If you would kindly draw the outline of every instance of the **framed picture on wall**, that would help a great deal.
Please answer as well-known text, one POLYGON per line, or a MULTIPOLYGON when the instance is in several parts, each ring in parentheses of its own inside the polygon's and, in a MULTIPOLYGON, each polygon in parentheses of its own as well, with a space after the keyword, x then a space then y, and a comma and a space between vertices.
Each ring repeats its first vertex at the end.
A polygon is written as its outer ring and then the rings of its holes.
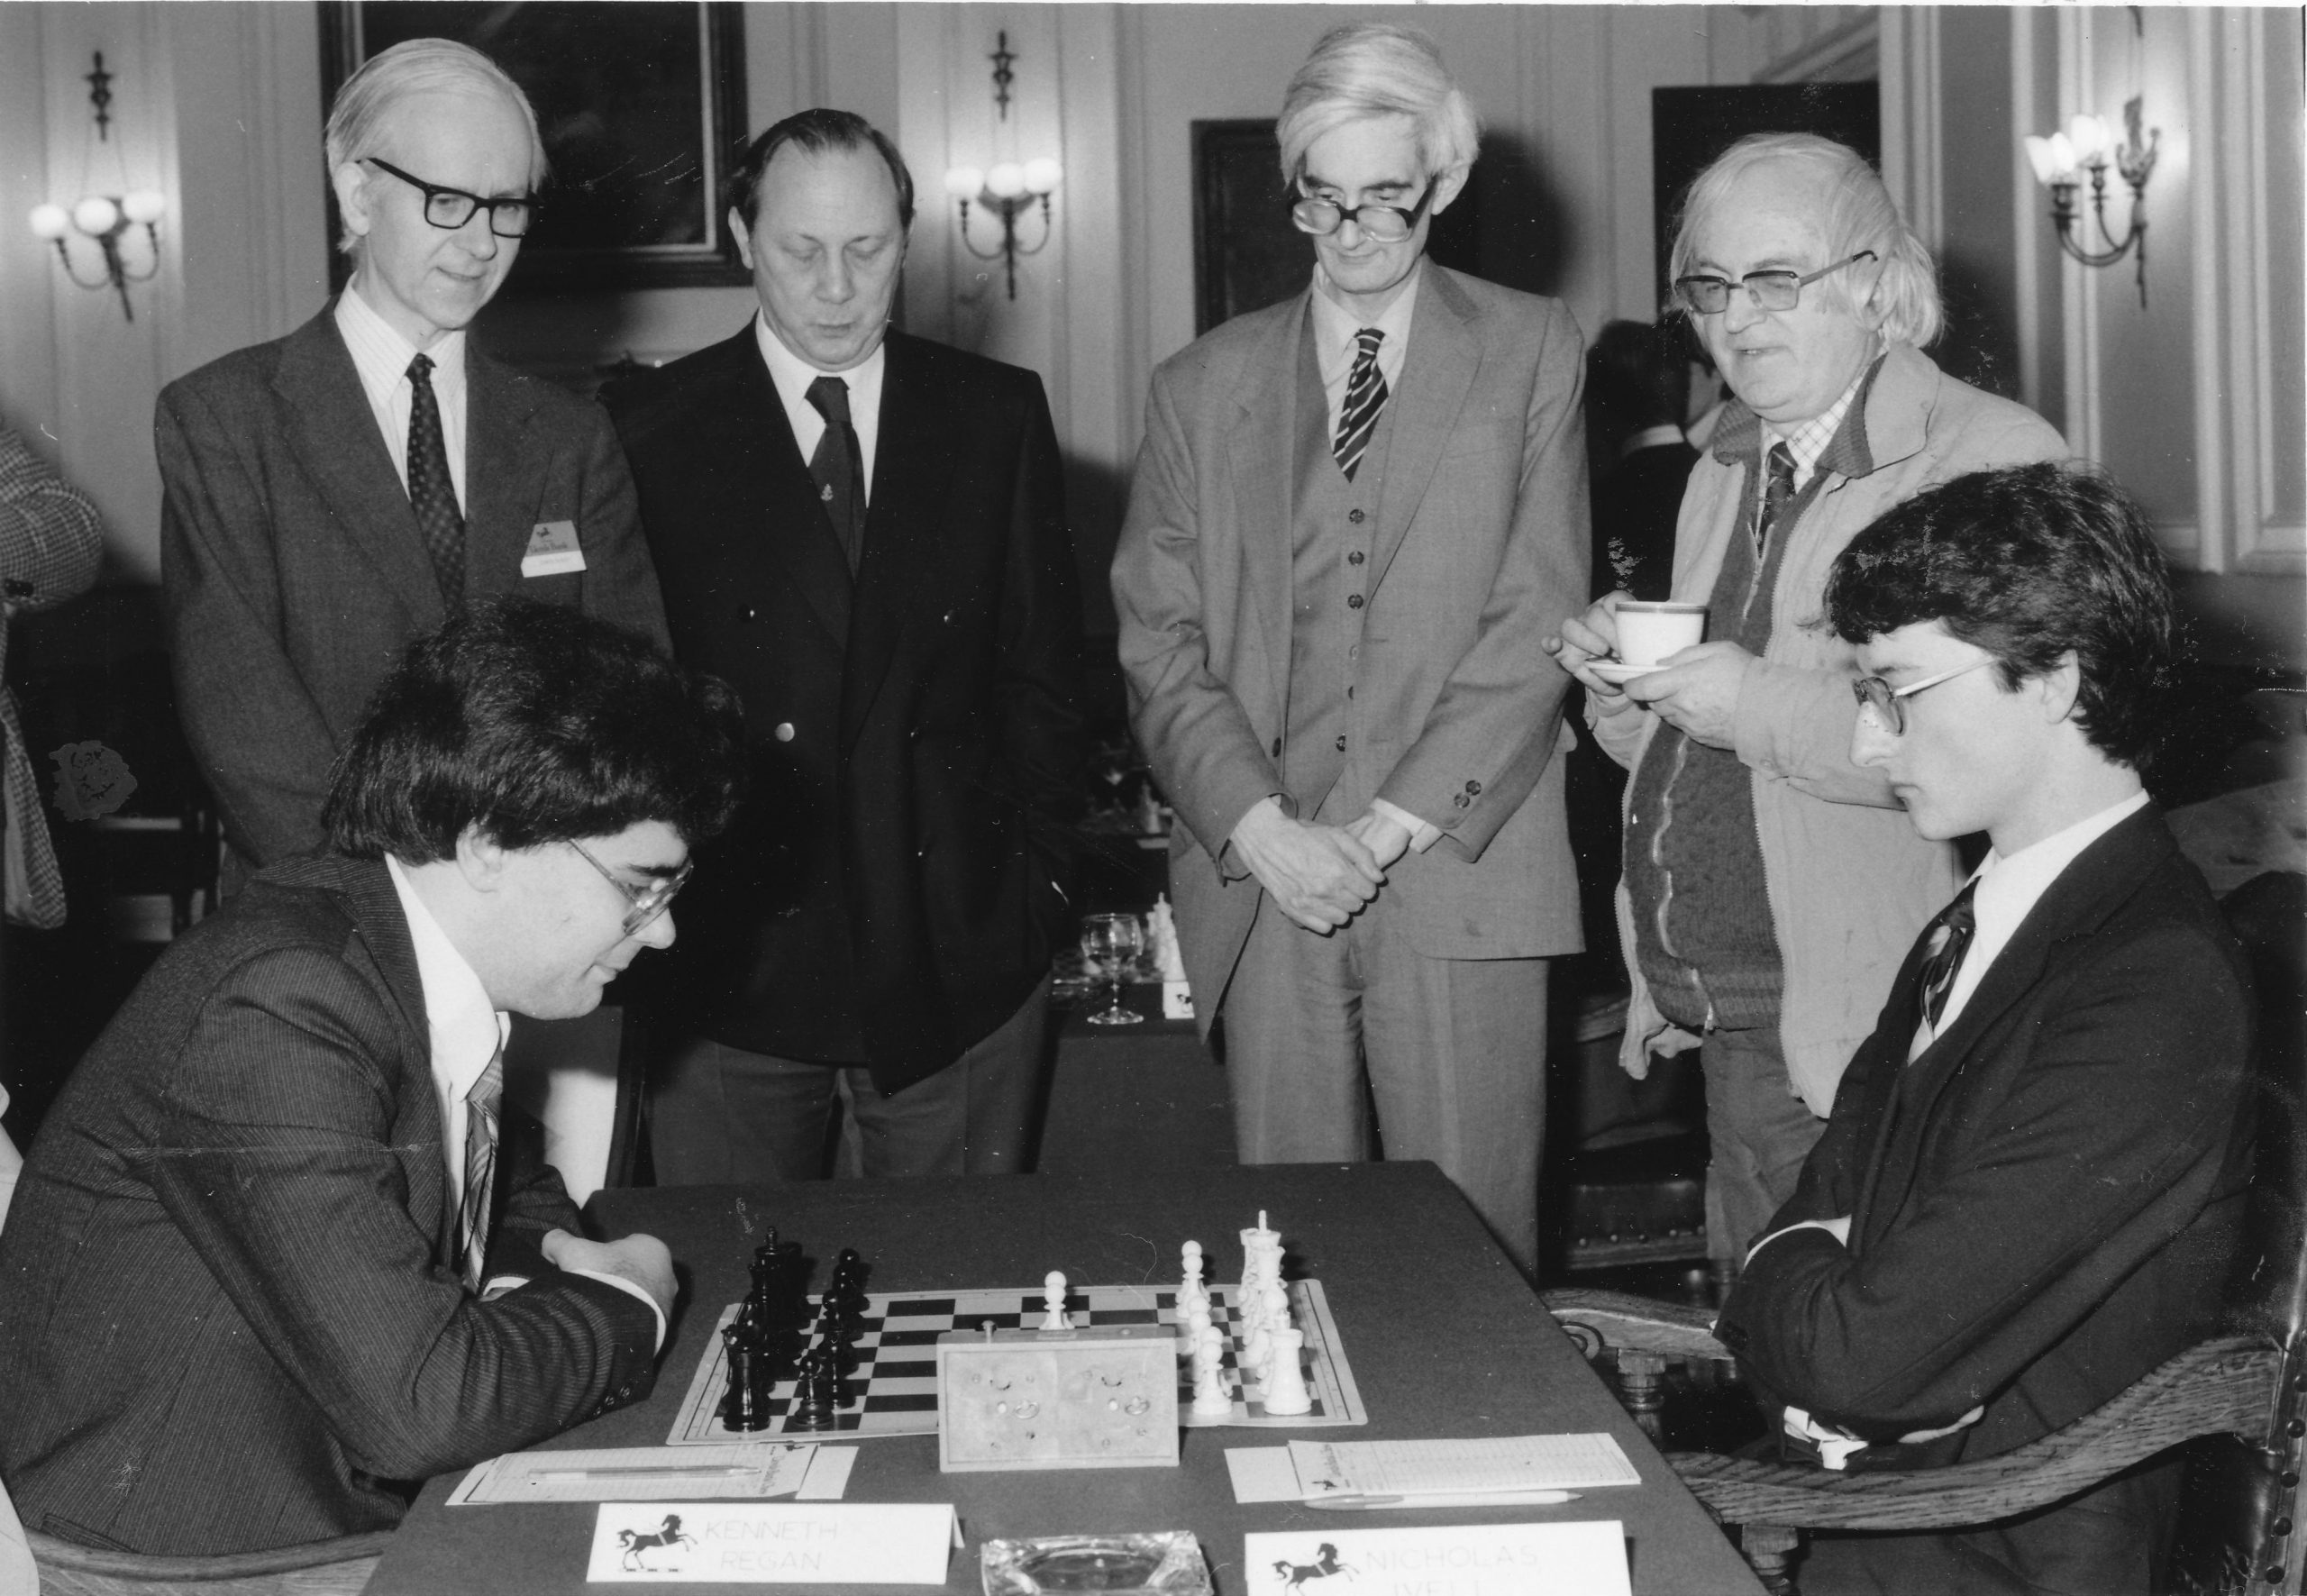
MULTIPOLYGON (((621 4, 554 0, 485 4, 457 0, 334 0, 322 9, 324 112, 342 82, 368 58, 407 38, 445 36, 483 50, 523 87, 536 112, 552 170, 539 211, 506 287, 508 293, 743 285, 749 280, 724 221, 723 184, 746 138, 742 8, 734 4, 621 4)), ((348 263, 332 251, 332 277, 340 287, 348 263)), ((332 239, 338 229, 333 194, 329 199, 332 239)))
MULTIPOLYGON (((1272 119, 1195 121, 1190 126, 1197 335, 1237 315, 1278 303, 1306 287, 1314 262, 1313 242, 1292 224, 1280 170, 1278 141, 1272 119)), ((1469 272, 1475 270, 1477 232, 1475 187, 1469 183, 1453 205, 1432 223, 1427 251, 1438 263, 1469 272)))

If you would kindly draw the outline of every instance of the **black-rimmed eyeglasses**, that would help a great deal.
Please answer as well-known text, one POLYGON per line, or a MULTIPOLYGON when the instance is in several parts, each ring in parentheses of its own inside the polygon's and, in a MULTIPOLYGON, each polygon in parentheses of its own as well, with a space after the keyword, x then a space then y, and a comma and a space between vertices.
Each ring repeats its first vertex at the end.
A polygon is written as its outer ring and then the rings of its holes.
POLYGON ((1853 682, 1854 694, 1863 709, 1873 711, 1880 724, 1894 735, 1903 735, 1906 730, 1903 699, 1995 662, 1990 656, 1895 689, 1883 676, 1861 676, 1853 682))
POLYGON ((675 896, 689 879, 695 861, 688 858, 672 875, 656 878, 644 886, 636 886, 623 880, 579 844, 570 839, 569 845, 624 895, 629 906, 622 924, 625 936, 635 935, 665 912, 675 896))
POLYGON ((1716 275, 1692 275, 1675 279, 1674 288, 1684 307, 1695 314, 1709 316, 1727 310, 1733 287, 1743 287, 1757 308, 1779 313, 1798 307, 1801 288, 1858 261, 1876 258, 1873 251, 1862 251, 1804 276, 1790 270, 1764 270, 1749 273, 1734 282, 1716 275))
POLYGON ((420 190, 424 196, 424 216, 430 224, 443 230, 455 230, 466 224, 479 209, 488 209, 489 232, 500 238, 516 239, 524 236, 533 220, 539 201, 533 196, 487 197, 426 181, 376 157, 360 159, 420 190))
POLYGON ((1316 236, 1327 236, 1338 231, 1349 220, 1355 221, 1364 233, 1377 242, 1396 242, 1409 237, 1424 215, 1436 190, 1437 179, 1430 178, 1416 205, 1410 209, 1367 204, 1353 208, 1343 207, 1334 201, 1300 195, 1290 205, 1290 217, 1297 229, 1316 236))

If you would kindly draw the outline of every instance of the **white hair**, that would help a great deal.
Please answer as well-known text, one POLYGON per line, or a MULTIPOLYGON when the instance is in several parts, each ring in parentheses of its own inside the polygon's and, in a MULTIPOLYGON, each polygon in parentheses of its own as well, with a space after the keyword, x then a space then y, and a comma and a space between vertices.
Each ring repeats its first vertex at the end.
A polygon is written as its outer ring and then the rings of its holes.
POLYGON ((1814 178, 1818 224, 1825 239, 1828 262, 1871 251, 1880 264, 1871 290, 1862 304, 1850 293, 1849 283, 1866 280, 1863 272, 1837 272, 1803 291, 1837 295, 1845 308, 1891 342, 1924 348, 1938 336, 1944 318, 1936 268, 1929 250, 1906 223, 1877 171, 1855 150, 1834 141, 1807 133, 1762 133, 1740 139, 1692 181, 1683 201, 1670 259, 1670 280, 1691 273, 1701 234, 1739 179, 1759 168, 1779 164, 1805 168, 1814 178))
POLYGON ((1300 176, 1308 149, 1323 136, 1349 122, 1368 117, 1402 114, 1415 121, 1419 153, 1429 175, 1470 167, 1479 153, 1480 125, 1470 102, 1451 78, 1432 39, 1420 31, 1389 23, 1361 23, 1339 26, 1325 34, 1289 84, 1276 129, 1283 181, 1293 185, 1300 176))
MULTIPOLYGON (((329 172, 376 152, 383 144, 393 111, 404 100, 428 92, 475 91, 501 94, 519 109, 529 132, 532 191, 543 183, 549 167, 534 110, 519 85, 488 56, 468 45, 441 38, 419 38, 398 43, 366 60, 339 89, 332 106, 324 132, 324 150, 329 172)), ((340 241, 340 247, 350 253, 355 240, 348 232, 340 241)))

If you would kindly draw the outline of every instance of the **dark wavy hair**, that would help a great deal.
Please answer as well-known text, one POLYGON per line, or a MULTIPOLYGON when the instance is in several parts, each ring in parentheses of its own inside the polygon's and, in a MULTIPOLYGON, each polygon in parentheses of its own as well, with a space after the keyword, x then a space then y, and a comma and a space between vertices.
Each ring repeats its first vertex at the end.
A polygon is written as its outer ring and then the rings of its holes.
POLYGON ((758 220, 760 184, 768 165, 779 150, 789 143, 815 155, 832 150, 874 150, 887 165, 896 187, 901 229, 909 229, 914 214, 915 187, 909 170, 893 142, 862 117, 850 112, 817 106, 793 114, 771 126, 747 148, 727 181, 728 202, 739 214, 749 233, 758 220))
POLYGON ((2175 679, 2175 633, 2169 574, 2141 506, 2113 480, 2097 470, 2044 463, 1970 473, 1895 506, 1856 536, 1836 561, 1824 595, 1827 623, 1845 640, 1856 643, 1919 622, 1939 621, 1949 634, 1993 655, 2006 689, 2054 669, 2070 650, 2078 661, 2081 681, 2074 718, 2093 744, 2114 762, 2141 767, 2165 736, 2175 679))
POLYGON ((693 845, 718 834, 729 824, 742 795, 741 715, 735 694, 722 681, 674 665, 643 635, 566 607, 503 597, 470 607, 409 646, 378 689, 336 765, 321 822, 335 849, 365 859, 389 853, 412 865, 450 858, 469 826, 512 850, 616 834, 643 821, 665 822, 693 845))

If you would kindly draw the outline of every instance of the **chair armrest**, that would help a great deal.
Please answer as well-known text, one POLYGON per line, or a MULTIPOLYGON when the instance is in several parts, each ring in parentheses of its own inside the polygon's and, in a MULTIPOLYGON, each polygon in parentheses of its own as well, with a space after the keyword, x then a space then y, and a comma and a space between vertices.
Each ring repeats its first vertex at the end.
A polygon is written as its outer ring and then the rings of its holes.
POLYGON ((1710 1334, 1715 1313, 1710 1309, 1665 1302, 1626 1293, 1582 1289, 1561 1289, 1541 1292, 1541 1302, 1589 1358, 1603 1347, 1720 1362, 1732 1362, 1732 1354, 1710 1334))
POLYGON ((2099 1409, 2051 1435, 1999 1456, 1937 1469, 1848 1473, 1754 1462, 1710 1454, 1672 1454, 1667 1460, 1695 1495, 1724 1522, 1806 1528, 1906 1530, 1967 1526, 1995 1520, 2064 1500, 2133 1464, 2196 1436, 2231 1431, 2256 1439, 2266 1427, 2282 1361, 2279 1348, 2247 1336, 2229 1336, 2200 1344, 2167 1361, 2099 1409))

